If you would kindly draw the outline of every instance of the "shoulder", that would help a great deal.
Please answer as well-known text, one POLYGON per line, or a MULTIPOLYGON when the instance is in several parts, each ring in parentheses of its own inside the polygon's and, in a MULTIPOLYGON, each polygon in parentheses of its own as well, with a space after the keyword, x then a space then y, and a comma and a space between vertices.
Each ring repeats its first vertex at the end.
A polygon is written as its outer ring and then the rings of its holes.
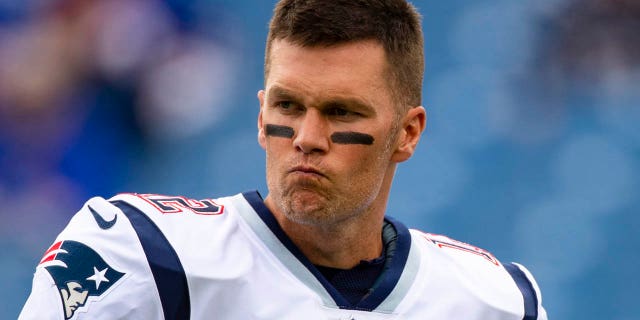
POLYGON ((69 232, 69 229, 109 230, 115 227, 127 225, 126 221, 131 221, 139 216, 156 223, 162 224, 166 221, 177 222, 183 224, 187 224, 199 218, 205 219, 209 217, 224 216, 227 211, 226 207, 233 206, 233 197, 197 200, 182 196, 175 196, 152 194, 122 193, 108 199, 97 197, 89 199, 73 217, 64 232, 69 232))
MULTIPOLYGON (((97 197, 89 199, 74 216, 59 237, 68 239, 79 238, 94 243, 100 243, 104 241, 113 242, 128 235, 134 238, 155 237, 167 238, 170 242, 179 241, 187 235, 189 230, 210 230, 210 228, 224 228, 226 221, 228 228, 229 211, 233 211, 234 204, 239 201, 238 196, 215 199, 193 199, 183 196, 175 196, 152 194, 123 193, 108 199, 97 197)), ((210 231, 202 235, 211 235, 210 231)))
MULTIPOLYGON (((413 244, 418 248, 426 268, 422 269, 426 272, 431 273, 444 272, 438 279, 454 279, 454 283, 465 289, 472 288, 479 292, 485 292, 489 295, 496 291, 505 291, 496 289, 512 288, 516 289, 512 280, 504 266, 496 257, 486 250, 477 247, 442 235, 427 233, 415 230, 411 230, 413 244)), ((455 289, 455 285, 450 288, 455 289)))
POLYGON ((445 257, 454 261, 476 264, 485 264, 489 263, 490 266, 500 266, 500 263, 496 257, 488 251, 464 242, 456 240, 447 236, 443 235, 428 233, 413 229, 410 229, 413 239, 418 242, 424 250, 429 251, 433 254, 436 254, 445 257))
POLYGON ((182 196, 176 196, 152 194, 120 194, 108 200, 109 204, 117 210, 117 214, 121 215, 127 220, 141 245, 148 259, 164 256, 163 261, 170 261, 169 257, 176 257, 188 272, 195 269, 199 269, 202 261, 206 259, 210 263, 221 263, 217 260, 228 260, 229 248, 246 249, 246 226, 242 217, 243 211, 252 210, 242 194, 229 197, 194 199, 182 196), (218 252, 214 255, 206 255, 205 252, 218 252))
POLYGON ((74 216, 45 253, 38 265, 34 276, 32 292, 21 314, 21 319, 60 317, 61 313, 65 319, 73 318, 76 314, 91 311, 95 312, 107 308, 111 309, 115 318, 125 314, 132 308, 138 308, 143 315, 151 317, 157 316, 160 309, 154 294, 143 295, 154 291, 153 279, 139 241, 128 220, 118 208, 105 199, 98 197, 89 199, 74 216), (127 301, 139 301, 134 305, 127 305, 127 301))
POLYGON ((188 218, 192 215, 207 217, 223 215, 225 212, 225 205, 221 202, 226 202, 224 198, 215 199, 209 198, 199 200, 183 196, 173 195, 150 194, 128 193, 122 193, 111 198, 107 201, 128 216, 132 210, 147 215, 151 218, 162 216, 171 217, 188 218))
POLYGON ((503 309, 507 313, 529 317, 524 319, 547 319, 541 304, 540 290, 533 276, 524 266, 516 263, 503 263, 488 251, 470 244, 453 239, 443 235, 427 233, 411 229, 412 240, 421 254, 423 263, 422 271, 424 280, 432 283, 432 288, 440 288, 443 295, 458 298, 463 297, 468 305, 488 306, 495 308, 503 309))
POLYGON ((245 217, 255 215, 255 210, 252 201, 258 201, 251 197, 260 198, 257 192, 247 192, 230 196, 200 199, 196 199, 183 196, 152 194, 144 194, 130 193, 120 194, 107 201, 116 211, 128 219, 137 233, 151 233, 159 231, 172 242, 188 240, 194 241, 201 237, 211 240, 222 240, 234 235, 239 228, 246 228, 245 217))
POLYGON ((230 242, 241 239, 241 232, 237 232, 241 227, 242 221, 240 212, 248 210, 248 205, 242 194, 226 197, 195 199, 183 196, 151 194, 120 194, 108 200, 109 204, 117 209, 118 214, 124 215, 143 245, 148 242, 150 250, 158 247, 157 243, 164 242, 182 258, 201 255, 201 244, 207 244, 207 248, 213 249, 225 246, 230 242))
POLYGON ((234 231, 239 223, 232 211, 244 210, 242 195, 224 198, 195 200, 186 197, 145 194, 121 194, 109 199, 97 197, 89 199, 74 216, 45 253, 36 269, 32 292, 23 310, 22 318, 47 318, 41 309, 46 305, 52 317, 61 313, 68 319, 79 313, 91 312, 98 320, 103 315, 108 315, 113 319, 125 318, 133 309, 144 318, 175 318, 183 313, 188 299, 179 299, 175 297, 188 297, 188 283, 190 275, 214 264, 217 259, 225 259, 229 254, 203 255, 211 258, 205 262, 201 259, 203 247, 207 250, 217 250, 230 242, 242 243, 240 233, 234 231))

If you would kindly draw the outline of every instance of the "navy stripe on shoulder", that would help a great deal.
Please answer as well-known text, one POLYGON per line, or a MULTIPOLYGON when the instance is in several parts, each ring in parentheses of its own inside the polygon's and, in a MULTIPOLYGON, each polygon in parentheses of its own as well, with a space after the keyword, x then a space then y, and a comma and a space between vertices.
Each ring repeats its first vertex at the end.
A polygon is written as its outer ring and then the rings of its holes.
POLYGON ((152 272, 159 294, 165 319, 190 319, 190 300, 186 276, 182 265, 174 249, 160 230, 150 218, 135 207, 123 201, 111 201, 111 203, 117 207, 127 216, 136 232, 144 251, 152 272))
POLYGON ((517 286, 521 292, 524 299, 524 315, 523 320, 536 320, 538 316, 538 299, 534 288, 532 284, 529 280, 526 275, 516 264, 510 263, 503 266, 513 279, 517 286))

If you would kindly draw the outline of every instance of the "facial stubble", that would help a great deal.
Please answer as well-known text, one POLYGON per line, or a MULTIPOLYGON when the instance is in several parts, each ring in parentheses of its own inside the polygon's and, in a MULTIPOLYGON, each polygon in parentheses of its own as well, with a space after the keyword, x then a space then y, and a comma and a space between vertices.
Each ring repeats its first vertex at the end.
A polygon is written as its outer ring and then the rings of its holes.
MULTIPOLYGON (((374 178, 370 187, 348 192, 335 192, 335 189, 330 190, 322 185, 325 181, 331 183, 330 179, 326 177, 319 177, 318 181, 308 180, 287 189, 285 182, 278 186, 274 183, 272 177, 268 177, 269 190, 278 190, 270 195, 273 199, 274 203, 290 221, 300 224, 321 226, 328 227, 339 224, 349 218, 360 215, 369 208, 379 194, 383 179, 374 178), (361 201, 352 201, 359 198, 361 201)), ((385 172, 385 160, 389 160, 391 150, 398 133, 398 121, 394 121, 394 125, 390 131, 391 135, 385 139, 383 152, 378 154, 376 161, 380 166, 365 168, 364 176, 372 176, 367 171, 385 172)), ((371 146, 374 140, 372 136, 355 132, 337 132, 332 135, 332 142, 339 144, 357 144, 371 146)), ((282 138, 293 138, 295 133, 292 127, 266 124, 266 136, 282 138)), ((268 158, 267 166, 272 163, 268 158)), ((286 181, 286 176, 279 181, 286 181)), ((268 167, 266 172, 272 172, 268 167)))

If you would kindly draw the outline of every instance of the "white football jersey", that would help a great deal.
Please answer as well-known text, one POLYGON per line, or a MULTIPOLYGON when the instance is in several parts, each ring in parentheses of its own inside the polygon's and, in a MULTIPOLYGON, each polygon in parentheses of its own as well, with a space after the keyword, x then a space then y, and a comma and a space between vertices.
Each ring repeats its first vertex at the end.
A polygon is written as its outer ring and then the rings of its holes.
POLYGON ((121 194, 110 199, 92 198, 78 212, 44 255, 35 272, 32 291, 19 319, 272 319, 339 320, 443 319, 490 320, 547 319, 537 284, 525 268, 516 264, 502 264, 486 251, 445 237, 411 230, 388 217, 397 234, 391 250, 388 246, 386 264, 370 293, 355 305, 350 304, 322 275, 283 232, 257 192, 248 192, 230 197, 200 200, 151 194, 121 194))

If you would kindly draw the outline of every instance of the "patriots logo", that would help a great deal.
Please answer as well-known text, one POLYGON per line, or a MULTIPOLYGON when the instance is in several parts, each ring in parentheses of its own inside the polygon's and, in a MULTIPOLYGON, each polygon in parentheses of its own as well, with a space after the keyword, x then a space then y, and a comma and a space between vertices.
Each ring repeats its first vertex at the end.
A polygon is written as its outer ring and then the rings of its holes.
POLYGON ((65 315, 65 319, 70 319, 79 308, 85 306, 90 297, 98 298, 102 295, 125 275, 107 264, 98 253, 86 245, 76 241, 66 240, 54 243, 45 253, 39 265, 47 270, 54 280, 59 292, 65 315))

